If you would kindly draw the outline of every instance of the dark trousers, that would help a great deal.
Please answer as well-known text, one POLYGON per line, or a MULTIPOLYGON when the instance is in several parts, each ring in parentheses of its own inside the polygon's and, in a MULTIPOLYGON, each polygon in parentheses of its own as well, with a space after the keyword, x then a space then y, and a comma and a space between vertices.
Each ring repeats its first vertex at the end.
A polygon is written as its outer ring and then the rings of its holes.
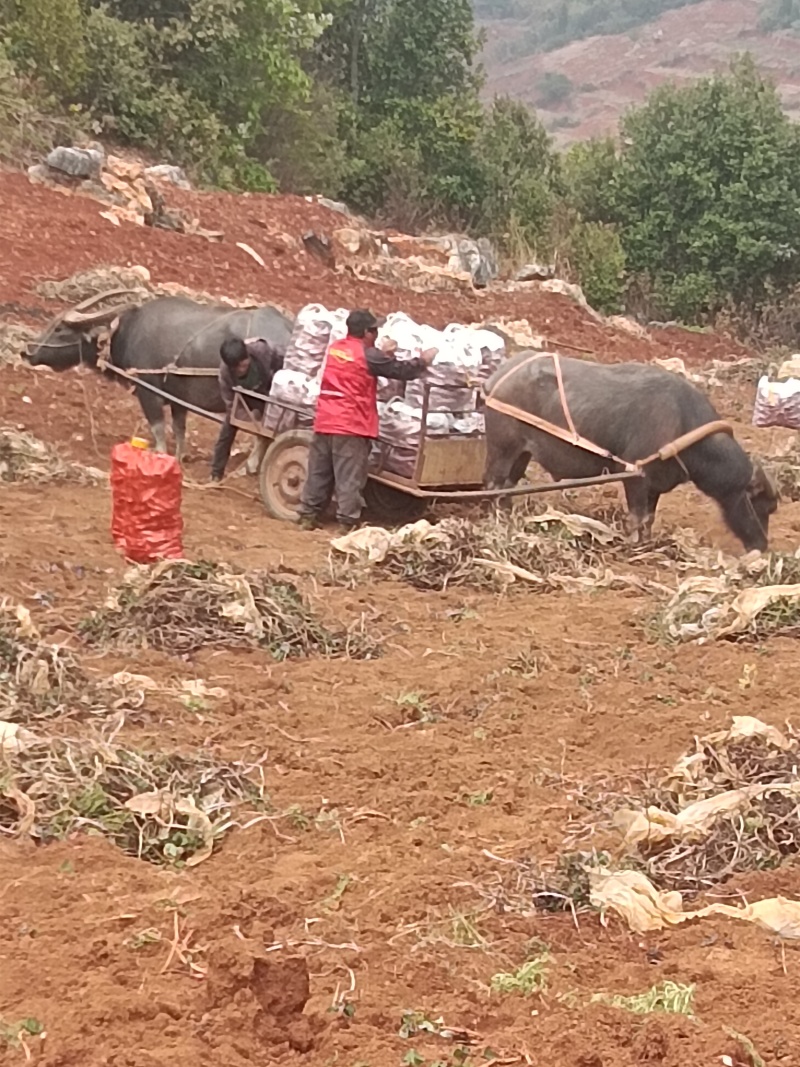
MULTIPOLYGON (((213 453, 211 468, 211 476, 215 479, 221 479, 225 471, 238 430, 230 421, 230 412, 228 412, 221 427, 213 453)), ((260 417, 263 413, 263 406, 252 403, 248 406, 252 412, 260 417)))
POLYGON ((358 522, 364 505, 363 490, 367 480, 369 460, 372 446, 372 439, 360 436, 315 433, 309 452, 308 474, 302 496, 299 512, 301 516, 317 517, 329 506, 335 489, 337 504, 337 520, 343 524, 352 525, 358 522))

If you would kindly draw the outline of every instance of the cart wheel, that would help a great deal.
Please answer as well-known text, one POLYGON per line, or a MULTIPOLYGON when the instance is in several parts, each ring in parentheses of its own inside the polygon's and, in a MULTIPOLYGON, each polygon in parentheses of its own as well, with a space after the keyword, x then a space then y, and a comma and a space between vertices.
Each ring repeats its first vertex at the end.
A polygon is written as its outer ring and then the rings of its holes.
POLYGON ((414 521, 422 516, 426 511, 428 504, 427 500, 415 497, 402 491, 370 479, 365 487, 364 496, 367 509, 376 516, 393 523, 414 521))
POLYGON ((282 433, 271 443, 262 460, 259 471, 259 490, 264 507, 271 517, 289 522, 296 517, 307 476, 309 448, 314 434, 307 430, 294 429, 282 433))

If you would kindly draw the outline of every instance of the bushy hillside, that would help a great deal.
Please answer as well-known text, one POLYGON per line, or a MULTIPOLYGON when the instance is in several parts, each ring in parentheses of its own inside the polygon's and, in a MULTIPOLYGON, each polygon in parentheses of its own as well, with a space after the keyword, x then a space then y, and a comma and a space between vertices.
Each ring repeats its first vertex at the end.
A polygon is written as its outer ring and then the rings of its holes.
POLYGON ((775 83, 785 109, 792 118, 800 117, 800 44, 795 32, 800 23, 799 0, 692 0, 550 0, 476 0, 476 14, 486 37, 482 57, 487 73, 486 98, 501 92, 535 107, 559 145, 614 132, 627 108, 642 103, 654 88, 665 83, 683 84, 726 66, 735 56, 749 51, 763 73, 775 83))
MULTIPOLYGON (((521 24, 520 31, 513 40, 507 42, 505 51, 509 57, 535 54, 559 48, 572 41, 596 35, 614 35, 651 22, 666 11, 699 2, 699 0, 475 0, 474 7, 476 18, 482 21, 511 19, 521 24)), ((782 4, 784 0, 775 0, 775 4, 782 4)))

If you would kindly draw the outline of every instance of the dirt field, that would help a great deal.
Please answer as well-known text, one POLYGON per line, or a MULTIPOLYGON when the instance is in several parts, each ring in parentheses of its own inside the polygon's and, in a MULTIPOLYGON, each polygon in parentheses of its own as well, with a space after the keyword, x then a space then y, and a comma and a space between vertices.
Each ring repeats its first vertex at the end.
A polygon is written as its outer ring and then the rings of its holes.
MULTIPOLYGON (((349 588, 325 584, 330 535, 305 533, 265 518, 252 482, 242 478, 225 490, 185 489, 186 556, 292 575, 327 621, 363 624, 383 649, 374 661, 309 657, 278 663, 263 652, 207 649, 183 658, 151 651, 100 655, 80 638, 78 626, 126 569, 110 542, 108 489, 74 484, 0 484, 0 592, 27 607, 44 634, 66 644, 92 680, 123 670, 149 676, 159 687, 125 717, 88 717, 77 708, 31 729, 75 738, 118 728, 116 743, 152 752, 264 763, 269 817, 222 835, 211 857, 193 868, 156 866, 126 855, 106 837, 82 832, 45 844, 4 832, 0 840, 0 1063, 68 1067, 143 1067, 269 1063, 377 1067, 508 1064, 621 1067, 737 1064, 800 1064, 800 956, 791 940, 782 947, 756 926, 715 918, 642 938, 612 915, 541 912, 498 894, 506 860, 555 858, 582 813, 580 782, 669 767, 701 735, 745 713, 782 727, 800 699, 794 639, 673 646, 650 638, 641 619, 655 608, 654 593, 635 588, 546 592, 514 587, 505 595, 465 588, 426 593, 378 576, 349 588), (694 1014, 638 1014, 592 1001, 594 994, 639 994, 663 980, 695 986, 694 1014), (492 977, 546 956, 547 989, 531 996, 491 991, 492 977), (417 1011, 454 1034, 399 1035, 404 1014, 417 1011), (197 678, 226 694, 200 701, 178 699, 170 687, 197 678), (731 1031, 751 1040, 760 1060, 731 1031)), ((19 175, 0 175, 0 215, 6 237, 0 294, 10 321, 48 310, 33 286, 97 262, 144 262, 159 278, 283 300, 294 309, 310 298, 427 311, 426 300, 349 282, 305 261, 260 272, 225 246, 128 227, 91 229, 98 205, 30 188, 19 175)), ((110 447, 142 427, 136 407, 124 392, 88 373, 0 369, 0 424, 26 429, 68 458, 107 469, 110 447)), ((726 340, 678 332, 646 345, 589 324, 563 297, 514 295, 507 311, 556 328, 565 343, 592 345, 604 359, 682 355, 695 366, 734 349, 726 340)), ((702 543, 738 554, 709 501, 687 488, 664 500, 658 529, 692 528, 702 543)), ((737 901, 798 892, 796 865, 728 880, 708 898, 737 901)), ((735 418, 740 438, 763 452, 778 451, 788 435, 749 428, 752 388, 733 386, 713 392, 722 415, 735 418)), ((774 548, 793 553, 800 533, 800 505, 785 501, 773 522, 774 548)), ((253 197, 252 212, 308 229, 304 205, 253 197)), ((190 418, 192 451, 186 477, 205 480, 211 431, 190 418)), ((567 512, 617 501, 615 489, 546 501, 567 512)), ((430 319, 469 318, 476 312, 453 297, 431 297, 430 319)), ((197 198, 208 218, 236 221, 233 198, 197 198)), ((673 589, 680 575, 662 562, 648 570, 673 589)), ((500 295, 473 298, 476 306, 506 311, 500 295)), ((258 230, 242 222, 237 238, 257 246, 258 230)))

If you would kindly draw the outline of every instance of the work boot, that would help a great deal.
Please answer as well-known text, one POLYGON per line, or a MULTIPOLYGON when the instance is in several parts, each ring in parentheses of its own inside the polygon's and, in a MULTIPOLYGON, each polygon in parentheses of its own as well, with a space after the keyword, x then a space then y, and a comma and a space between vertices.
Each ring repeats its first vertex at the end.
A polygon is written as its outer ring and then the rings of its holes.
POLYGON ((339 521, 336 531, 336 537, 342 537, 351 533, 360 528, 361 523, 357 522, 345 522, 339 521))
POLYGON ((309 531, 313 531, 319 528, 319 522, 316 516, 312 515, 300 515, 297 520, 298 525, 302 530, 309 531))

